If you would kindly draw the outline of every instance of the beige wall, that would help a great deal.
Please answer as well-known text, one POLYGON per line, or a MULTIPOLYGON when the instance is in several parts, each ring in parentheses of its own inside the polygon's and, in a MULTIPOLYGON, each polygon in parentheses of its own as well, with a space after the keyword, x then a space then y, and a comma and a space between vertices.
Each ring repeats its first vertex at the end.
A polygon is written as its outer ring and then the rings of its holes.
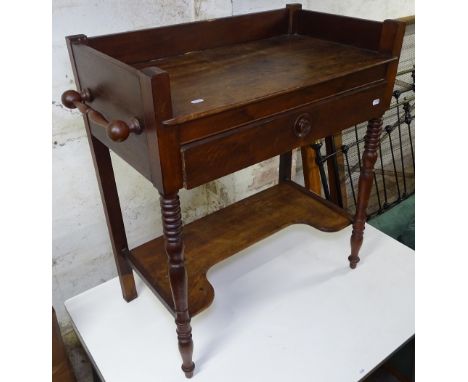
MULTIPOLYGON (((229 15, 282 7, 287 1, 191 0, 148 0, 118 1, 102 0, 98 1, 84 0, 78 2, 67 0, 54 0, 53 5, 53 131, 52 137, 53 157, 53 301, 60 323, 66 326, 70 323, 63 307, 64 300, 114 277, 116 273, 103 212, 82 120, 77 112, 64 109, 60 103, 60 96, 63 91, 75 87, 63 36, 81 33, 95 35, 229 15)), ((184 222, 190 221, 260 190, 273 184, 276 180, 278 162, 276 158, 190 191, 181 191, 181 198, 184 222)), ((136 246, 162 233, 158 195, 150 184, 119 158, 113 156, 114 164, 121 203, 130 246, 136 246)), ((375 19, 398 17, 414 14, 414 4, 412 0, 382 0, 332 1, 302 1, 304 8, 375 19)))

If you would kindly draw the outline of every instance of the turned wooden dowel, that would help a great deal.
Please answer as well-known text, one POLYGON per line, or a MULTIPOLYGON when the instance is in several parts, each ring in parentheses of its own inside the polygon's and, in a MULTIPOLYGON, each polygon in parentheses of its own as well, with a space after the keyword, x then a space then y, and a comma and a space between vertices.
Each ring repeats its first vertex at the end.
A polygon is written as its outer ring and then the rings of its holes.
POLYGON ((174 305, 176 329, 179 349, 183 362, 181 367, 187 378, 192 378, 195 366, 192 360, 193 351, 192 330, 190 323, 190 318, 188 304, 188 287, 187 272, 185 266, 184 247, 182 235, 182 222, 180 206, 180 202, 178 194, 170 195, 161 195, 160 200, 161 209, 165 246, 169 269, 169 278, 174 305))
POLYGON ((368 121, 367 130, 365 138, 364 152, 362 156, 362 164, 358 187, 358 196, 355 216, 354 218, 352 235, 350 240, 351 246, 351 254, 348 258, 351 268, 354 269, 360 260, 359 256, 359 252, 362 245, 365 226, 367 218, 366 212, 372 187, 372 183, 374 174, 374 166, 377 159, 377 151, 379 146, 382 129, 382 118, 378 118, 368 121))
POLYGON ((92 100, 92 95, 88 89, 85 89, 79 93, 74 90, 69 90, 63 93, 61 99, 64 106, 70 109, 74 109, 77 108, 81 113, 85 114, 95 123, 105 128, 110 139, 117 142, 125 141, 131 133, 140 134, 142 131, 142 126, 137 118, 132 118, 128 124, 126 122, 119 120, 108 121, 102 114, 88 106, 83 102, 92 100))

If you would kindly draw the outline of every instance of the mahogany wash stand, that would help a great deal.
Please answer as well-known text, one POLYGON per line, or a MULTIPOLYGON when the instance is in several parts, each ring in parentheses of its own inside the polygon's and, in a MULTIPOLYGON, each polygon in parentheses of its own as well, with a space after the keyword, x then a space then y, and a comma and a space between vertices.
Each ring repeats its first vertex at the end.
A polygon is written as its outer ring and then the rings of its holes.
POLYGON ((128 302, 137 297, 132 268, 136 271, 175 317, 179 349, 183 360, 182 369, 187 377, 192 377, 195 365, 192 360, 193 347, 190 318, 209 306, 214 298, 214 290, 205 275, 210 267, 289 225, 299 223, 308 224, 323 231, 337 231, 352 223, 350 266, 355 269, 363 237, 366 213, 382 126, 382 116, 390 103, 405 27, 404 23, 392 20, 378 22, 302 10, 301 4, 290 4, 284 9, 89 38, 84 35, 68 36, 67 42, 78 91, 69 90, 62 95, 62 103, 69 108, 78 108, 83 114, 124 299, 128 302), (353 218, 341 209, 291 181, 291 153, 294 148, 301 147, 363 121, 368 121, 359 186, 356 214, 353 218), (178 192, 182 188, 190 189, 280 154, 279 184, 183 227, 178 192), (109 149, 121 157, 152 183, 159 192, 164 235, 132 249, 128 247, 109 149))

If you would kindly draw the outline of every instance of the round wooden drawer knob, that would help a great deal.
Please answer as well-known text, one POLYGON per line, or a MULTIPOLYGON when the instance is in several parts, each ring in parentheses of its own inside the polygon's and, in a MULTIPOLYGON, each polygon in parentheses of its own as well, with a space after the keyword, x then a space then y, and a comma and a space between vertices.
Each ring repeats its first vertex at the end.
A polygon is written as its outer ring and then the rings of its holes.
POLYGON ((112 140, 117 142, 121 142, 125 141, 128 137, 130 133, 140 134, 142 130, 141 126, 137 118, 133 118, 128 125, 126 122, 119 120, 110 121, 106 128, 107 134, 112 140))
POLYGON ((294 126, 293 130, 296 136, 300 138, 303 138, 309 134, 311 130, 312 125, 311 127, 310 117, 308 113, 305 113, 298 116, 294 124, 294 126))

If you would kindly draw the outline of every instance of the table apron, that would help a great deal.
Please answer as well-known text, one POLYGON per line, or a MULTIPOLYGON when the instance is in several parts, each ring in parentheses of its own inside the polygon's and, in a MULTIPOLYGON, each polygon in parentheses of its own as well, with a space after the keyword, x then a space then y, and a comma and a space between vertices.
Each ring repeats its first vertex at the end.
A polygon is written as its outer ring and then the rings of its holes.
POLYGON ((387 85, 384 81, 372 85, 335 96, 241 126, 237 128, 181 147, 183 166, 184 186, 188 189, 192 188, 299 147, 312 143, 316 140, 336 133, 355 124, 374 118, 380 117, 385 109, 383 98, 387 85))

